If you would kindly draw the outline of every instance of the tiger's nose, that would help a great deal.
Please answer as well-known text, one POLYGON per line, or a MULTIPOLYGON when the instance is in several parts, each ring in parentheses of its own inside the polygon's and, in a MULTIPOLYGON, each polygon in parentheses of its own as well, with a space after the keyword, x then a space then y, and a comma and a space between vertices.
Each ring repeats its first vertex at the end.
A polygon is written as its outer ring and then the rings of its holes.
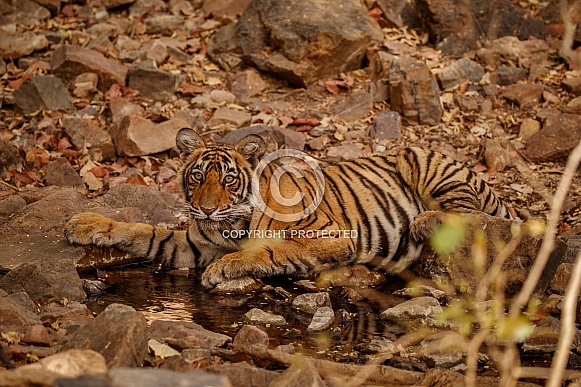
POLYGON ((208 208, 208 207, 201 206, 202 211, 208 215, 210 215, 218 208, 216 207, 212 207, 208 208))

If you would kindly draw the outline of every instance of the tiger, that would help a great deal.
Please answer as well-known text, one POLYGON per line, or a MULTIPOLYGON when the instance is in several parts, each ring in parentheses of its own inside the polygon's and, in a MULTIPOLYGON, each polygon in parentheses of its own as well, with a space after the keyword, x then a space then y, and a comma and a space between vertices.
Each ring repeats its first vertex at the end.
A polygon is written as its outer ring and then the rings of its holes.
POLYGON ((405 148, 394 154, 377 154, 326 166, 317 173, 312 169, 299 170, 282 162, 262 164, 267 147, 265 140, 258 135, 250 134, 235 145, 207 144, 193 129, 183 128, 176 135, 176 145, 180 152, 181 164, 177 177, 185 199, 186 213, 192 222, 186 230, 173 230, 147 224, 119 222, 94 213, 81 213, 72 217, 65 226, 64 234, 72 244, 114 247, 132 255, 152 260, 159 268, 204 268, 200 283, 209 288, 225 281, 245 277, 261 278, 280 275, 304 275, 318 273, 338 266, 370 262, 380 256, 380 266, 385 267, 400 262, 413 262, 441 218, 434 214, 478 211, 512 220, 512 215, 490 186, 464 165, 440 153, 417 147, 405 148), (289 205, 279 199, 295 198, 299 198, 289 205), (275 182, 277 191, 270 189, 275 182))

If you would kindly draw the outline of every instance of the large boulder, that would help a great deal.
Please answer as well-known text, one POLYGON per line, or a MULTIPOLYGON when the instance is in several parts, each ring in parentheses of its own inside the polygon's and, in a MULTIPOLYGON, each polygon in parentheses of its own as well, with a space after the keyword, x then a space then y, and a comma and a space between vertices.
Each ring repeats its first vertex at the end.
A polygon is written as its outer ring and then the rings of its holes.
POLYGON ((249 64, 263 71, 284 79, 293 85, 302 87, 323 77, 361 68, 368 47, 374 43, 380 42, 383 36, 380 28, 359 3, 352 0, 315 0, 253 0, 236 24, 229 24, 214 35, 208 45, 208 54, 212 59, 228 70, 243 63, 249 64))

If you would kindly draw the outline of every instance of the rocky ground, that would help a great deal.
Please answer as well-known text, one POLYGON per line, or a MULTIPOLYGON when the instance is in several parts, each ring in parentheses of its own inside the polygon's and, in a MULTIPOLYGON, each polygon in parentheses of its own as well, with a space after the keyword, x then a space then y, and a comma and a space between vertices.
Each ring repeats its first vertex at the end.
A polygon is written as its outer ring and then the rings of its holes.
MULTIPOLYGON (((458 315, 447 314, 447 324, 433 317, 462 304, 457 290, 473 296, 481 278, 465 259, 472 246, 469 241, 456 253, 438 255, 428 251, 402 284, 417 275, 434 280, 444 292, 429 288, 398 291, 398 305, 377 302, 384 276, 361 267, 281 287, 260 284, 251 297, 272 300, 244 312, 227 334, 192 322, 155 320, 127 305, 113 303, 97 314, 87 308, 87 298, 107 293, 107 268, 141 261, 115 251, 71 246, 63 239, 62 226, 75 213, 90 210, 121 220, 184 227, 176 175, 179 165, 174 136, 181 127, 194 128, 209 142, 235 143, 244 133, 261 133, 271 149, 288 148, 305 151, 327 164, 411 145, 437 150, 465 163, 492 186, 508 204, 542 220, 548 213, 550 200, 562 176, 567 156, 581 139, 581 79, 575 27, 581 18, 577 2, 567 2, 569 19, 561 21, 558 2, 466 2, 461 6, 445 0, 412 3, 386 0, 355 2, 237 0, 99 0, 93 1, 21 0, 0 2, 0 270, 5 274, 0 280, 0 386, 41 385, 175 385, 335 385, 340 383, 392 385, 458 385, 470 361, 466 347, 473 331, 463 330, 458 315), (326 350, 304 356, 291 344, 303 336, 337 338, 353 318, 328 295, 335 289, 352 305, 372 305, 391 333, 367 336, 364 349, 337 357, 326 350), (273 311, 273 304, 287 304, 302 321, 297 328, 273 311), (418 321, 429 329, 413 340, 404 334, 418 330, 407 322, 418 321), (78 272, 96 272, 95 278, 79 277, 78 272), (357 278, 355 283, 338 279, 357 278)), ((559 242, 537 287, 542 306, 526 316, 531 333, 518 347, 520 353, 547 362, 557 346, 562 298, 581 239, 581 179, 575 175, 559 223, 559 242)), ((542 238, 530 231, 504 266, 507 292, 517 293, 534 261, 542 238)), ((497 384, 503 369, 491 349, 482 348, 477 361, 479 383, 497 384)), ((480 215, 477 224, 489 231, 489 256, 495 255, 494 241, 511 239, 511 224, 480 215)), ((568 367, 578 368, 581 349, 574 343, 568 367)), ((222 295, 212 294, 199 308, 209 307, 222 295)), ((196 281, 199 273, 169 273, 196 281)))

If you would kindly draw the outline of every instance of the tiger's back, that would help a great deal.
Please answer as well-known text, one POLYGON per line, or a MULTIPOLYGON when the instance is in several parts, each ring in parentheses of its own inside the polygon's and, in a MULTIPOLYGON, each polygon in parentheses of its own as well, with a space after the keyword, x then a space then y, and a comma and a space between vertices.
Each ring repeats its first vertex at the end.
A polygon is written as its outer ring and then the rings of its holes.
POLYGON ((171 231, 147 225, 121 223, 92 214, 78 214, 66 226, 65 233, 71 242, 116 247, 133 254, 148 257, 164 267, 207 267, 202 277, 204 285, 212 286, 226 279, 248 276, 258 277, 322 271, 330 267, 356 262, 367 262, 379 256, 387 263, 398 259, 407 262, 416 258, 429 231, 423 230, 423 216, 428 210, 457 211, 475 210, 509 218, 507 210, 487 184, 461 164, 441 154, 419 148, 405 148, 395 156, 377 155, 337 164, 323 169, 320 175, 310 172, 299 175, 289 172, 291 167, 272 164, 260 169, 259 160, 267 147, 259 136, 249 136, 235 146, 206 146, 200 137, 191 129, 182 129, 176 138, 184 164, 178 176, 185 194, 188 211, 193 217, 192 225, 185 231, 171 231), (234 230, 238 236, 275 231, 285 232, 282 238, 264 238, 258 243, 245 244, 242 240, 229 238, 234 230), (302 198, 288 206, 283 199, 293 198, 299 192, 302 198), (257 185, 253 187, 251 176, 262 169, 257 185), (276 190, 272 190, 272 181, 276 181, 276 190), (264 207, 257 206, 261 199, 264 207))

